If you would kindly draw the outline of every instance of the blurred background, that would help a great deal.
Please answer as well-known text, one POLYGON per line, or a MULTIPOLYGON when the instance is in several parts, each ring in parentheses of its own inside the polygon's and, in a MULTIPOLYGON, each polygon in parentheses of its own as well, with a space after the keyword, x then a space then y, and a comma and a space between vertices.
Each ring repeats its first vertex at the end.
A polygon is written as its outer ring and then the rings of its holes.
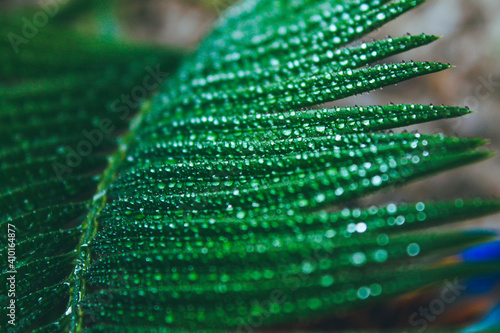
MULTIPOLYGON (((332 105, 365 105, 395 103, 426 103, 467 106, 476 113, 458 119, 446 120, 414 126, 406 130, 417 130, 423 133, 440 133, 464 137, 477 136, 491 140, 489 149, 500 152, 500 26, 500 0, 431 0, 422 6, 369 35, 365 40, 383 38, 387 35, 400 36, 406 33, 419 34, 423 32, 444 37, 432 44, 397 56, 386 61, 421 60, 448 62, 457 66, 447 71, 419 78, 377 91, 332 103, 332 105)), ((91 6, 100 11, 100 15, 87 15, 95 21, 76 15, 66 15, 69 19, 80 20, 79 25, 82 29, 97 28, 103 34, 122 35, 132 39, 184 49, 195 50, 197 45, 210 30, 217 17, 236 0, 145 0, 141 1, 127 0, 74 0, 73 12, 77 12, 82 8, 91 6), (110 7, 114 14, 109 15, 110 7), (97 23, 94 17, 100 17, 97 23)), ((364 199, 361 204, 377 204, 389 200, 400 202, 429 199, 482 196, 500 196, 500 160, 498 156, 487 161, 432 177, 394 191, 386 191, 364 199)), ((499 230, 498 217, 493 216, 474 222, 474 226, 482 226, 499 230)), ((28 2, 38 5, 36 0, 0 0, 0 6, 14 6, 28 2)), ((40 1, 40 3, 59 2, 58 0, 40 1)))

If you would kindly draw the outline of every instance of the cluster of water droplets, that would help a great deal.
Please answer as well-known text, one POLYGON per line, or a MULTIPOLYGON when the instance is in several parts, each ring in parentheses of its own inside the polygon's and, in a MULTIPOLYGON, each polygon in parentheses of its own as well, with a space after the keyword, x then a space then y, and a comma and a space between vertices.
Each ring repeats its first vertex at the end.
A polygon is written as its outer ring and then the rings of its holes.
POLYGON ((320 210, 461 163, 482 156, 465 154, 483 142, 412 133, 385 133, 380 131, 416 123, 466 114, 466 109, 427 105, 389 105, 307 110, 310 106, 368 91, 450 67, 446 64, 413 62, 362 67, 370 63, 436 40, 434 36, 410 36, 354 45, 350 43, 422 2, 417 0, 332 2, 297 1, 288 9, 296 15, 290 17, 279 1, 246 1, 231 12, 201 48, 164 87, 146 111, 108 193, 108 201, 98 221, 100 227, 92 242, 93 262, 87 274, 90 293, 84 303, 84 311, 97 311, 99 323, 135 325, 164 325, 178 327, 234 327, 240 325, 242 316, 253 318, 269 311, 268 323, 338 311, 381 295, 394 295, 431 281, 434 276, 424 277, 421 269, 402 270, 396 279, 393 267, 403 267, 409 260, 449 245, 442 235, 421 235, 409 232, 428 224, 437 225, 459 217, 459 211, 477 215, 475 203, 394 205, 329 212, 320 210), (264 309, 254 304, 269 299, 277 289, 287 300, 264 309), (105 296, 114 301, 101 302, 105 296))

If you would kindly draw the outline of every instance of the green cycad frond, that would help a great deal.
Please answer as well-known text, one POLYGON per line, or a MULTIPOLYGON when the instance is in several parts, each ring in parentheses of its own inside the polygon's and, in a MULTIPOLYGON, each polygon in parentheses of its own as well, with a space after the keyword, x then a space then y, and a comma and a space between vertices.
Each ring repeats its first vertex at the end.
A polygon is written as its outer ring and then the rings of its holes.
MULTIPOLYGON (((56 41, 42 36, 25 45, 34 54, 54 48, 44 59, 23 55, 9 57, 1 69, 10 85, 0 92, 1 166, 1 228, 16 228, 16 274, 24 282, 17 287, 17 330, 112 332, 172 332, 256 328, 323 318, 384 300, 447 278, 468 276, 497 270, 496 265, 432 264, 435 258, 492 238, 490 234, 427 230, 431 228, 500 211, 499 201, 481 199, 407 204, 347 209, 346 202, 388 187, 489 157, 491 153, 481 148, 486 141, 407 133, 393 134, 379 131, 468 114, 466 108, 412 104, 337 108, 303 109, 445 69, 451 66, 432 62, 366 65, 436 40, 436 36, 409 36, 359 44, 351 43, 425 1, 411 0, 387 1, 268 1, 246 0, 230 10, 195 54, 190 56, 143 107, 127 134, 118 140, 117 131, 125 128, 138 105, 125 107, 121 94, 131 94, 158 65, 162 71, 174 69, 180 56, 167 50, 133 45, 88 34, 73 41, 73 31, 56 41), (22 82, 13 85, 18 65, 23 63, 22 82), (48 74, 39 79, 41 64, 46 64, 48 74), (102 120, 114 129, 103 131, 102 120), (90 152, 83 154, 83 145, 91 146, 90 152)), ((13 269, 2 265, 2 279, 13 269)))

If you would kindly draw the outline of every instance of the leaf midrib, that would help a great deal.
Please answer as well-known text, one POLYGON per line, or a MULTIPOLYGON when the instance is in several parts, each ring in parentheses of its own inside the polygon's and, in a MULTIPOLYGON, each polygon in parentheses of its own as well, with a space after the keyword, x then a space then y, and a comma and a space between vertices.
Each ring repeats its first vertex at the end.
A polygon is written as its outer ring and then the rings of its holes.
POLYGON ((79 304, 85 297, 86 293, 86 285, 85 274, 90 266, 91 258, 91 250, 90 245, 98 231, 98 224, 97 219, 107 202, 107 193, 110 186, 116 178, 120 167, 126 156, 128 145, 135 136, 135 130, 140 127, 144 115, 149 108, 150 103, 144 102, 137 115, 129 122, 129 131, 122 137, 118 139, 118 148, 110 157, 108 165, 102 174, 102 178, 97 187, 96 193, 89 205, 89 211, 82 225, 83 235, 76 249, 77 258, 74 270, 67 280, 70 284, 70 296, 68 304, 68 310, 71 309, 69 329, 70 332, 83 332, 83 314, 79 304))

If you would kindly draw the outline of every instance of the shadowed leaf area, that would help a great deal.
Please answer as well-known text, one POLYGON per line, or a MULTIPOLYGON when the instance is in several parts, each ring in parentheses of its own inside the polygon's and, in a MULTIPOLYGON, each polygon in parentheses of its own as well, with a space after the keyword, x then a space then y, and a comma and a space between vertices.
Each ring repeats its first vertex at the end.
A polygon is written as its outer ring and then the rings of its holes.
MULTIPOLYGON (((385 58, 434 42, 438 37, 422 34, 365 42, 362 37, 426 1, 418 0, 311 1, 307 0, 246 0, 228 9, 196 52, 188 54, 165 47, 139 44, 92 29, 80 29, 70 23, 81 12, 98 4, 75 1, 29 38, 23 33, 26 23, 19 13, 2 18, 0 101, 0 196, 1 258, 16 258, 0 264, 3 282, 15 272, 15 298, 1 293, 3 309, 8 315, 10 299, 15 299, 15 325, 1 321, 2 330, 49 332, 320 332, 379 327, 401 332, 419 304, 428 304, 444 281, 498 273, 498 263, 488 260, 472 263, 451 256, 472 245, 492 240, 496 235, 442 226, 499 212, 500 201, 483 198, 353 207, 353 199, 490 157, 485 140, 413 133, 392 133, 392 129, 471 113, 462 107, 409 104, 324 108, 326 103, 450 68, 448 64, 429 62, 380 63, 385 58), (399 310, 399 319, 390 319, 399 310)), ((457 322, 449 322, 451 328, 426 332, 458 332, 457 322)), ((476 311, 469 321, 478 319, 484 309, 476 311)), ((29 19, 37 10, 21 12, 29 19)))

